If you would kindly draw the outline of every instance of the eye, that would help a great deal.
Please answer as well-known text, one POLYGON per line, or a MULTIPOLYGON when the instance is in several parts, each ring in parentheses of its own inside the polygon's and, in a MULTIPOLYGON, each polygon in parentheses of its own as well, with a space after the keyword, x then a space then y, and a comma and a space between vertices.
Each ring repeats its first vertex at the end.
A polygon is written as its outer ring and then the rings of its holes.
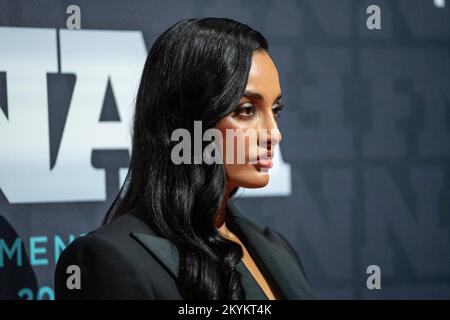
POLYGON ((244 103, 236 108, 235 113, 235 114, 246 118, 250 117, 254 115, 256 111, 256 107, 250 103, 244 103))
POLYGON ((279 102, 277 103, 276 103, 272 109, 272 110, 274 114, 275 118, 279 118, 280 117, 280 113, 283 109, 284 108, 284 104, 279 102))

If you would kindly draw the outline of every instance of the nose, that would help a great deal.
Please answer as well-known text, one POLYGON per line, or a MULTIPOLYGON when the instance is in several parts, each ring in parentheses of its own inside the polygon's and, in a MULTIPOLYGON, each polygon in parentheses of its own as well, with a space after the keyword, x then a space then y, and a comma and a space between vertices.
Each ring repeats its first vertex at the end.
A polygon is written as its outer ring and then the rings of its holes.
POLYGON ((276 120, 272 112, 270 112, 270 115, 265 116, 261 124, 260 129, 259 139, 258 143, 261 147, 265 147, 270 152, 272 152, 276 145, 282 140, 282 136, 280 131, 276 120))

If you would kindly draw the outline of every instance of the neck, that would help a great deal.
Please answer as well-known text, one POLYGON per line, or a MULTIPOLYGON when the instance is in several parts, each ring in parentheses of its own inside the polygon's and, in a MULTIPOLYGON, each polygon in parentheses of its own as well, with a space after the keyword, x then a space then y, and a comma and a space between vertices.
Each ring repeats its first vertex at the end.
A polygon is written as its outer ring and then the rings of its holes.
POLYGON ((218 210, 217 211, 215 218, 215 224, 216 228, 219 228, 225 224, 226 207, 228 200, 228 192, 224 197, 224 198, 218 210))
POLYGON ((224 198, 216 214, 215 219, 215 226, 218 230, 221 233, 226 236, 230 236, 230 232, 227 227, 225 222, 226 210, 226 206, 228 202, 229 196, 229 195, 231 191, 228 187, 226 190, 224 198))

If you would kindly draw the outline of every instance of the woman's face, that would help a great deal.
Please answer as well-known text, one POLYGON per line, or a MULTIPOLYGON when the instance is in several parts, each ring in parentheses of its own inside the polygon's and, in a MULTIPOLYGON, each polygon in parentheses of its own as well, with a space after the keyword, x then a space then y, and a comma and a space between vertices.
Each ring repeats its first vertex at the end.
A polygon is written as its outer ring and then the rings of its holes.
POLYGON ((281 102, 281 92, 277 69, 269 55, 266 51, 255 51, 253 55, 245 93, 234 112, 223 118, 215 125, 221 131, 223 139, 223 158, 227 179, 227 190, 230 191, 236 187, 255 188, 264 187, 269 181, 268 171, 272 165, 272 160, 274 148, 281 140, 281 135, 278 129, 277 118, 282 107, 281 102), (227 131, 229 136, 233 132, 238 133, 226 140, 227 131))

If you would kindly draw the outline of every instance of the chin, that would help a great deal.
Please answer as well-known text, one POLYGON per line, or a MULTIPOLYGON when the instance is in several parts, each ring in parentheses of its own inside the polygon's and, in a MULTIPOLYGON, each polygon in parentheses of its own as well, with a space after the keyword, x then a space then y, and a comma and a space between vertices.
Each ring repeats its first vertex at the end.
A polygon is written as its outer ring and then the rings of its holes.
POLYGON ((268 184, 270 179, 269 174, 266 170, 266 172, 261 172, 253 168, 253 169, 248 171, 244 173, 244 172, 240 173, 237 178, 236 184, 244 188, 251 188, 251 189, 264 187, 268 184))
POLYGON ((255 181, 249 186, 245 188, 261 188, 265 187, 268 183, 269 182, 269 178, 267 178, 263 180, 262 179, 257 181, 255 181))

